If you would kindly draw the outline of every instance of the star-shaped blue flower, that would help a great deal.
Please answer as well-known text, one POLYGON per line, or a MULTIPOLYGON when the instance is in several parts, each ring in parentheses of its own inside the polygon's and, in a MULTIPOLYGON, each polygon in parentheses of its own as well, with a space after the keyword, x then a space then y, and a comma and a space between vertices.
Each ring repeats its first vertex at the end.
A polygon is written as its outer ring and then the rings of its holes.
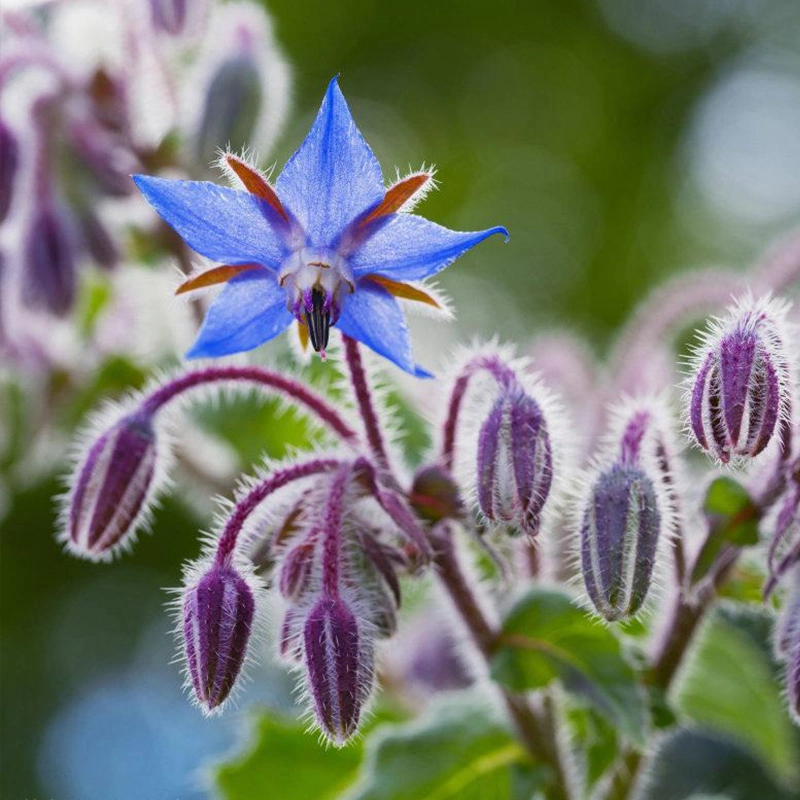
POLYGON ((151 205, 195 251, 222 265, 186 281, 179 292, 223 282, 228 283, 211 305, 197 339, 186 357, 213 357, 250 350, 272 339, 296 320, 301 338, 324 356, 332 324, 415 376, 430 375, 414 362, 408 328, 396 296, 437 305, 435 299, 413 283, 437 274, 470 248, 494 233, 508 234, 501 226, 478 232, 454 232, 404 210, 429 187, 433 174, 423 171, 410 175, 386 189, 378 162, 356 126, 335 78, 330 84, 315 121, 305 141, 286 164, 274 187, 255 169, 236 156, 226 155, 223 160, 248 191, 224 188, 209 182, 171 180, 138 175, 133 179, 151 205))

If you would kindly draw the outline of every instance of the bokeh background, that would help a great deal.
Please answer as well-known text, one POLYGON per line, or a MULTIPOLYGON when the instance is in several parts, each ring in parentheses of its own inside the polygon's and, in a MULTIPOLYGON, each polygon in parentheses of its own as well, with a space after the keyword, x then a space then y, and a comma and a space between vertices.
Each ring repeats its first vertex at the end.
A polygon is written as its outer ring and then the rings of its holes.
MULTIPOLYGON (((337 73, 358 123, 386 170, 434 162, 442 188, 424 201, 425 216, 464 231, 504 223, 512 235, 508 246, 492 241, 466 257, 440 280, 457 310, 457 322, 435 330, 427 319, 416 325, 419 361, 434 368, 445 361, 449 346, 476 336, 500 335, 524 342, 550 326, 577 332, 600 357, 625 317, 656 283, 681 270, 713 265, 745 267, 800 218, 800 10, 797 0, 537 0, 529 3, 344 0, 334 3, 273 0, 266 4, 278 44, 291 69, 291 111, 273 146, 262 153, 265 162, 282 164, 306 132, 328 80, 337 73)), ((62 365, 32 371, 10 358, 0 365, 0 616, 0 797, 75 800, 205 796, 200 765, 238 746, 248 705, 256 701, 289 708, 290 680, 275 667, 261 668, 236 713, 208 722, 185 701, 164 609, 166 587, 178 585, 182 560, 197 553, 197 532, 209 523, 208 488, 224 490, 232 461, 246 468, 265 450, 273 456, 305 438, 301 422, 248 402, 198 412, 195 444, 220 474, 202 474, 159 513, 152 534, 141 539, 134 554, 106 567, 80 563, 64 555, 54 539, 55 504, 66 446, 85 412, 102 397, 115 396, 178 356, 172 338, 157 358, 109 352, 77 376, 62 365)), ((81 291, 94 299, 110 279, 89 268, 82 277, 81 291)))

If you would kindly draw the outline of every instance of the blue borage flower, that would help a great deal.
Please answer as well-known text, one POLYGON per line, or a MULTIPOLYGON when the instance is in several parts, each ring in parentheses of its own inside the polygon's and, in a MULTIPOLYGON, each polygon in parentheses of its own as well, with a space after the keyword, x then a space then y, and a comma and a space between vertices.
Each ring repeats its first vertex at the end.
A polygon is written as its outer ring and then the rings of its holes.
POLYGON ((478 232, 455 232, 406 211, 431 184, 432 172, 416 172, 385 189, 380 166, 355 124, 335 77, 331 82, 314 123, 306 139, 285 166, 274 187, 257 170, 238 157, 226 154, 223 161, 248 191, 224 188, 209 182, 170 180, 138 175, 133 179, 151 205, 195 251, 221 265, 188 279, 177 291, 181 292, 221 283, 227 284, 211 306, 188 358, 220 356, 250 350, 268 341, 296 322, 303 347, 309 342, 324 357, 332 324, 412 374, 425 378, 431 375, 414 362, 405 317, 395 297, 437 305, 435 298, 413 283, 437 274, 465 252, 494 233, 508 234, 501 226, 478 232))

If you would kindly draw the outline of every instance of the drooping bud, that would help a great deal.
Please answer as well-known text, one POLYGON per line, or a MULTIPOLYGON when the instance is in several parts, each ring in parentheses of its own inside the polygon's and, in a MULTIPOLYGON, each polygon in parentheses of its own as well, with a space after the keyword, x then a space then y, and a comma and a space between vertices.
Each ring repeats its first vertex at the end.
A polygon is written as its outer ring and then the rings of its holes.
POLYGON ((770 576, 769 580, 765 589, 765 594, 769 594, 781 579, 795 564, 800 563, 800 484, 796 480, 792 480, 784 495, 777 509, 774 519, 774 532, 770 543, 767 560, 770 576))
POLYGON ((183 601, 183 621, 182 626, 187 672, 196 700, 206 714, 219 710, 228 697, 241 671, 253 625, 255 610, 255 600, 253 591, 247 582, 232 566, 214 564, 199 580, 187 589, 183 601))
POLYGON ((121 549, 131 545, 136 530, 144 525, 158 482, 159 453, 156 433, 151 416, 140 412, 134 412, 125 416, 104 432, 90 447, 73 474, 64 515, 64 539, 69 550, 75 555, 92 560, 107 560, 121 549))
POLYGON ((7 125, 0 118, 0 223, 6 218, 11 204, 12 196, 19 163, 19 147, 16 138, 7 125))
POLYGON ((318 531, 313 529, 308 536, 288 550, 283 559, 279 575, 279 591, 284 598, 291 600, 297 600, 309 587, 316 554, 318 531))
POLYGON ((371 689, 373 677, 373 656, 371 642, 362 633, 358 619, 342 599, 325 596, 315 605, 306 619, 304 631, 304 652, 309 691, 313 704, 316 721, 323 733, 337 746, 343 746, 356 732, 362 709, 371 689))
POLYGON ((736 457, 755 457, 764 450, 771 440, 781 419, 788 415, 792 378, 783 329, 787 308, 784 303, 766 298, 758 301, 747 299, 738 303, 725 318, 714 322, 694 356, 694 376, 689 398, 689 416, 692 430, 699 445, 722 462, 727 463, 736 457))
POLYGON ((617 463, 599 473, 594 481, 583 514, 580 533, 580 551, 582 575, 590 600, 600 615, 610 621, 626 619, 640 611, 650 589, 662 522, 654 483, 640 467, 633 464, 617 463))
POLYGON ((518 529, 530 535, 538 533, 541 514, 551 489, 553 478, 553 456, 549 432, 540 404, 515 382, 502 391, 481 427, 478 443, 477 468, 478 500, 481 511, 490 521, 511 523, 518 529))
POLYGON ((196 157, 200 163, 209 164, 215 160, 220 149, 229 149, 233 151, 241 151, 251 142, 263 101, 263 94, 258 67, 248 51, 232 56, 219 65, 208 86, 201 118, 198 126, 195 147, 196 157))
POLYGON ((76 296, 75 241, 64 214, 46 205, 36 212, 25 234, 24 249, 23 299, 28 306, 45 309, 57 315, 65 315, 72 307, 76 296))

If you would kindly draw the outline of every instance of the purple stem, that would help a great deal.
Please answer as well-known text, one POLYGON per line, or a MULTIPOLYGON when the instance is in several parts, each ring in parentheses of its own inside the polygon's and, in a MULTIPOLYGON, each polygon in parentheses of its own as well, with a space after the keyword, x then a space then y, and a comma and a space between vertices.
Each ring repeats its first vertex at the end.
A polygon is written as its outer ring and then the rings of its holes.
POLYGON ((457 378, 452 388, 443 430, 440 462, 445 469, 452 472, 458 419, 470 379, 479 371, 487 371, 492 375, 500 386, 507 386, 517 378, 514 373, 498 356, 481 354, 469 361, 457 378))
POLYGON ((323 591, 328 598, 335 599, 339 597, 340 572, 342 529, 344 511, 344 498, 352 473, 352 465, 348 463, 341 466, 331 481, 326 507, 322 559, 322 579, 323 591))
POLYGON ((323 472, 329 472, 341 465, 341 461, 334 459, 318 459, 291 466, 275 472, 252 488, 235 506, 218 541, 215 561, 218 566, 230 565, 238 537, 248 517, 268 496, 292 482, 323 472))
POLYGON ((372 399, 371 393, 357 341, 343 334, 346 363, 348 367, 356 401, 360 411, 369 445, 375 457, 382 468, 388 469, 389 463, 379 422, 372 399))
POLYGON ((267 388, 291 398, 304 406, 313 413, 348 444, 356 445, 358 437, 341 416, 322 396, 306 388, 303 384, 277 372, 257 367, 246 367, 228 366, 226 367, 211 367, 187 373, 164 384, 143 401, 142 409, 145 413, 154 414, 170 401, 183 392, 210 384, 228 381, 252 383, 267 388))

